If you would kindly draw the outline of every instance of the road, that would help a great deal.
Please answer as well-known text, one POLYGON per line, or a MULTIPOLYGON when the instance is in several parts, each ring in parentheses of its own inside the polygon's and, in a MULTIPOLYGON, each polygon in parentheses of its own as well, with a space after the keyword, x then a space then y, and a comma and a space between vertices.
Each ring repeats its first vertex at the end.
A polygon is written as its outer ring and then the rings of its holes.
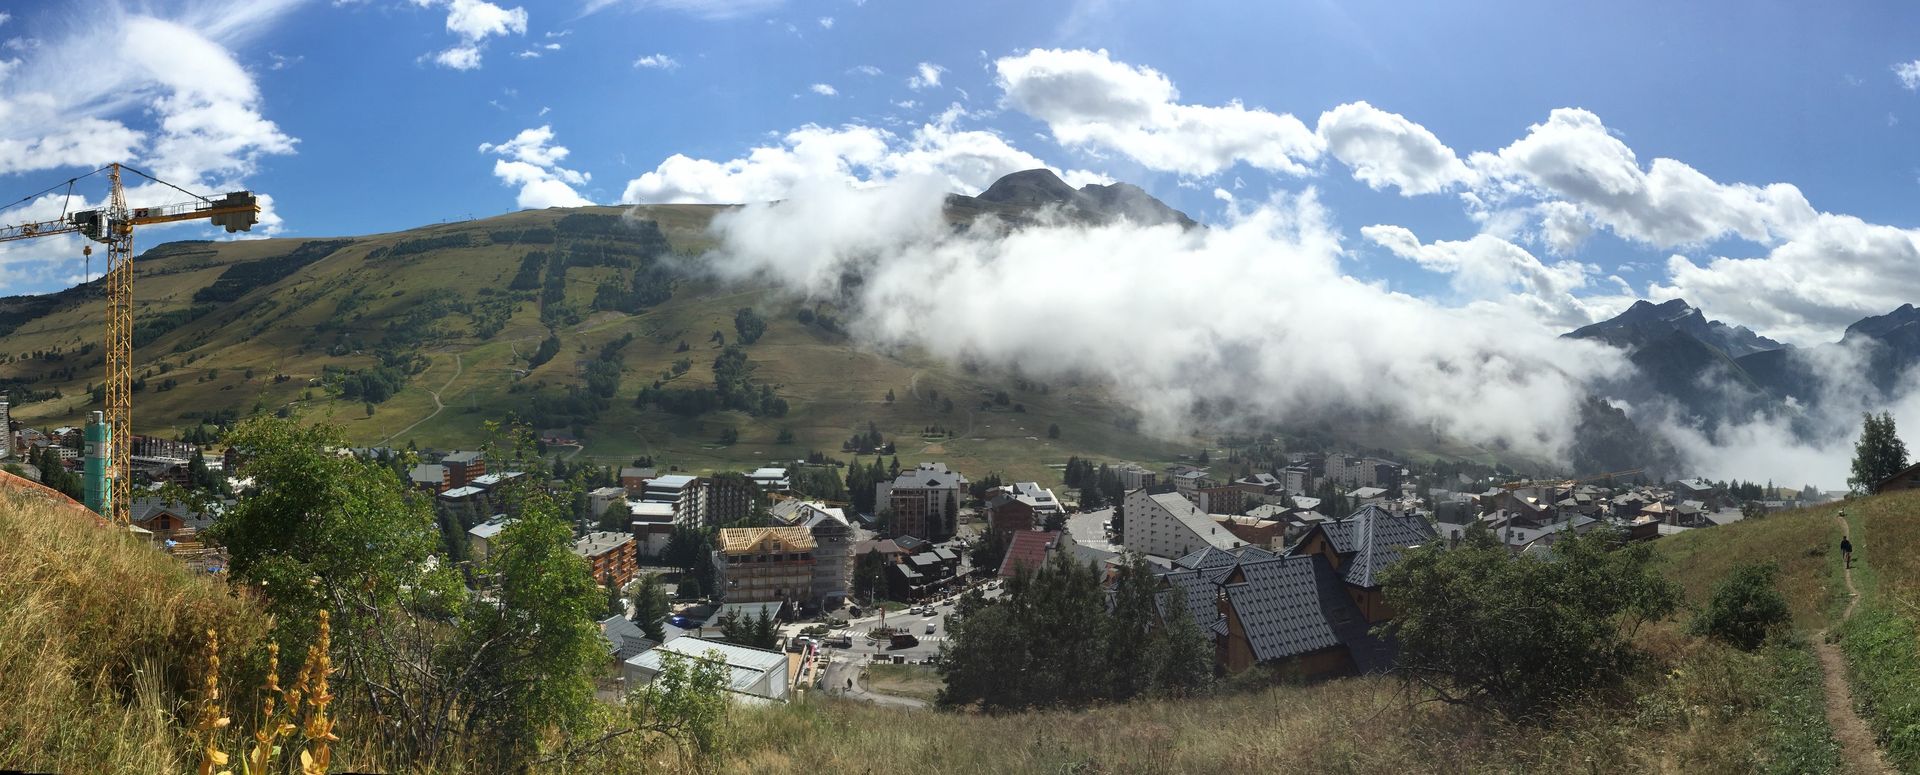
POLYGON ((409 425, 381 441, 379 445, 385 445, 394 439, 409 432, 419 425, 437 416, 444 408, 441 392, 450 388, 455 380, 461 376, 463 365, 460 353, 453 353, 456 366, 453 374, 441 388, 429 391, 435 405, 435 410, 425 417, 409 425))

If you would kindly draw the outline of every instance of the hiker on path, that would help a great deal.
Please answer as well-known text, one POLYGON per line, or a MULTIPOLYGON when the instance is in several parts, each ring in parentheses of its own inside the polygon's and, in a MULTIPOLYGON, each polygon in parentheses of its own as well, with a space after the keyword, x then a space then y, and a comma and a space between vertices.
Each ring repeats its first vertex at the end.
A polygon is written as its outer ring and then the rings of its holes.
POLYGON ((1851 563, 1852 545, 1848 537, 1844 535, 1840 544, 1840 550, 1842 553, 1846 569, 1851 569, 1851 563))

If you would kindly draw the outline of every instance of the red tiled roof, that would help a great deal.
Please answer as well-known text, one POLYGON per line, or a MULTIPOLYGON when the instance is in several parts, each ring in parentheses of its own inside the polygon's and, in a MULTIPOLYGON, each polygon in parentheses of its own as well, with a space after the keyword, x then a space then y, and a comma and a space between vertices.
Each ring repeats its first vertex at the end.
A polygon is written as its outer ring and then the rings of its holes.
POLYGON ((1016 575, 1018 568, 1023 566, 1030 571, 1039 568, 1045 561, 1048 549, 1056 543, 1060 535, 1059 531, 1017 531, 1012 534, 1012 538, 998 573, 999 577, 1011 577, 1016 575))

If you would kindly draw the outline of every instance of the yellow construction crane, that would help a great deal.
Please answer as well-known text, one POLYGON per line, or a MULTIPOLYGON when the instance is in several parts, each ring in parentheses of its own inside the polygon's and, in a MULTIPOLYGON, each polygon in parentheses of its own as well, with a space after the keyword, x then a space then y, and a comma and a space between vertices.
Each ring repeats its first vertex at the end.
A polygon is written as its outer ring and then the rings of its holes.
MULTIPOLYGON (((0 227, 0 242, 75 233, 107 245, 107 260, 104 275, 108 298, 104 427, 88 429, 89 443, 104 443, 110 454, 100 455, 98 449, 89 449, 88 507, 119 524, 128 524, 130 513, 131 402, 133 365, 132 328, 133 234, 136 226, 206 219, 230 233, 249 230, 257 223, 260 210, 256 196, 247 190, 228 193, 216 199, 207 198, 124 165, 113 164, 64 182, 70 203, 76 182, 106 171, 110 182, 109 195, 104 208, 64 213, 59 219, 0 227), (159 207, 128 208, 121 179, 123 170, 194 197, 191 201, 159 207)), ((58 190, 57 186, 22 199, 21 203, 58 190)), ((90 257, 92 249, 89 244, 82 252, 90 257)))

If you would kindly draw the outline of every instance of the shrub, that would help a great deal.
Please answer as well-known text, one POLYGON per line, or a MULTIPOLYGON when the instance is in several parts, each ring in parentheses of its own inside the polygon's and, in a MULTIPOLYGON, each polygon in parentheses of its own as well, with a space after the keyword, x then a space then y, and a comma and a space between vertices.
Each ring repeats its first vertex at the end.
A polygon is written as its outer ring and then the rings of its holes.
POLYGON ((1770 564, 1752 563, 1738 566, 1716 588, 1706 607, 1692 622, 1691 631, 1695 634, 1713 637, 1746 651, 1752 651, 1760 647, 1770 635, 1786 625, 1790 619, 1788 604, 1775 585, 1779 569, 1770 564))
POLYGON ((1550 562, 1515 555, 1485 530, 1471 530, 1458 548, 1447 548, 1437 543, 1408 551, 1383 574, 1387 603, 1398 615, 1381 631, 1399 638, 1398 670, 1445 701, 1492 709, 1514 721, 1541 721, 1576 698, 1619 687, 1642 656, 1631 640, 1639 624, 1668 617, 1678 605, 1678 588, 1652 568, 1650 547, 1643 543, 1615 549, 1618 532, 1601 529, 1557 542, 1550 562))

